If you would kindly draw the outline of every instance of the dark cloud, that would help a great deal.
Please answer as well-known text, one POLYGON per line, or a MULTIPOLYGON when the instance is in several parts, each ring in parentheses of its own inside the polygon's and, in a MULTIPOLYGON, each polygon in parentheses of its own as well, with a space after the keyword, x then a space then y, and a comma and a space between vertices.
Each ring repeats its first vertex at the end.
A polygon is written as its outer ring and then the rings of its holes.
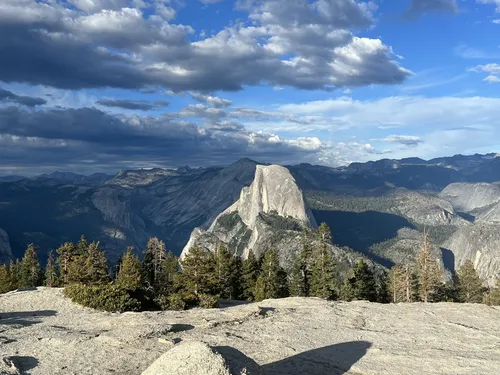
POLYGON ((404 15, 408 18, 417 18, 424 14, 429 13, 435 12, 450 13, 457 13, 458 9, 457 0, 411 0, 410 7, 404 15))
POLYGON ((101 99, 95 103, 105 106, 110 107, 115 107, 132 110, 136 110, 147 111, 167 106, 169 103, 165 101, 157 101, 153 102, 141 101, 128 100, 108 99, 101 99))
POLYGON ((372 141, 379 142, 390 143, 394 143, 401 144, 407 146, 415 146, 419 144, 424 142, 421 138, 417 136, 399 135, 391 135, 387 137, 380 139, 372 139, 372 141))
POLYGON ((313 142, 306 138, 287 141, 281 140, 272 134, 260 132, 256 133, 248 131, 240 124, 230 121, 222 121, 212 126, 200 126, 189 122, 169 119, 167 115, 161 118, 130 116, 115 116, 93 108, 66 109, 26 110, 19 107, 0 108, 0 171, 7 168, 11 171, 38 169, 71 169, 75 171, 113 171, 138 165, 177 165, 179 159, 190 165, 226 164, 230 161, 248 156, 278 163, 298 162, 306 160, 314 162, 321 146, 317 140, 313 142))
POLYGON ((367 3, 359 3, 353 0, 334 0, 298 1, 270 0, 250 2, 249 19, 255 26, 240 23, 224 29, 214 36, 193 43, 189 36, 195 31, 189 26, 172 24, 155 14, 145 17, 141 8, 120 8, 121 1, 107 0, 73 1, 84 13, 63 7, 64 3, 43 3, 33 0, 1 0, 0 5, 0 35, 9 35, 0 39, 0 81, 46 85, 66 89, 110 87, 129 89, 148 89, 162 87, 177 91, 212 92, 218 90, 240 90, 245 85, 267 84, 308 89, 332 89, 338 87, 401 83, 409 75, 409 71, 399 66, 390 48, 377 39, 356 38, 348 29, 371 26, 373 8, 367 3), (96 12, 106 6, 111 10, 96 12))
POLYGON ((25 106, 32 107, 43 105, 47 103, 47 101, 41 98, 30 97, 26 96, 21 96, 17 95, 10 91, 5 90, 0 87, 0 102, 2 101, 14 103, 25 106))

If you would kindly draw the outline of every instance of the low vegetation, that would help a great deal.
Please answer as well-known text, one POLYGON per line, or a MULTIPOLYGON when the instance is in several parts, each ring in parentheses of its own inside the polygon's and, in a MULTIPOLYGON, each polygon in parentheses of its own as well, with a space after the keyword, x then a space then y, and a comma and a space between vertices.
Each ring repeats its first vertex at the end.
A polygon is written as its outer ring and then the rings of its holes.
POLYGON ((366 300, 374 302, 434 302, 441 301, 500 304, 500 288, 489 289, 484 287, 471 262, 466 262, 458 271, 451 281, 445 282, 438 260, 433 258, 427 234, 416 262, 412 264, 396 265, 387 273, 377 273, 361 258, 340 278, 334 257, 330 251, 331 231, 324 222, 317 230, 305 229, 302 233, 303 249, 296 257, 288 274, 279 264, 277 251, 270 249, 259 258, 251 251, 247 259, 241 260, 232 250, 221 245, 215 253, 194 247, 182 261, 166 250, 165 243, 157 238, 151 238, 140 259, 133 248, 128 248, 115 267, 110 267, 105 255, 96 242, 89 243, 83 235, 78 243, 65 242, 56 250, 57 258, 50 252, 43 271, 37 258, 37 249, 32 243, 28 246, 22 259, 0 266, 0 293, 44 285, 50 287, 64 287, 64 294, 73 301, 87 307, 112 312, 151 310, 181 310, 197 306, 205 308, 217 308, 219 299, 259 301, 270 298, 281 298, 290 296, 317 297, 333 300, 366 300))

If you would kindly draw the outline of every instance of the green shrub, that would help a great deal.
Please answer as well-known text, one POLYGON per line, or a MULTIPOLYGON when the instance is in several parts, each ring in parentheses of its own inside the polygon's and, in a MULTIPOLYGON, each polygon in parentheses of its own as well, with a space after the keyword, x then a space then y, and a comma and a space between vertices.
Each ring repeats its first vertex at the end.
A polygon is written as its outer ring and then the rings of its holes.
POLYGON ((168 309, 173 310, 184 310, 186 307, 186 303, 183 297, 180 293, 174 293, 168 297, 168 309))
POLYGON ((138 311, 141 309, 141 303, 130 295, 126 290, 119 286, 114 284, 92 285, 86 285, 77 283, 67 286, 64 290, 64 294, 74 302, 84 306, 99 310, 111 312, 138 311))
POLYGON ((218 308, 219 306, 219 296, 217 295, 201 294, 199 296, 199 306, 202 308, 218 308))

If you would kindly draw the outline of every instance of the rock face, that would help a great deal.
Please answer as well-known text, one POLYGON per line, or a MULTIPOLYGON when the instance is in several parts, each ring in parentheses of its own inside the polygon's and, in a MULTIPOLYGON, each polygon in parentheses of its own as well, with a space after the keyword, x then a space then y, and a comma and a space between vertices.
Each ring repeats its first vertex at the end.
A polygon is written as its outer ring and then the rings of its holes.
MULTIPOLYGON (((75 305, 63 297, 61 289, 38 288, 32 291, 11 292, 0 296, 0 370, 10 370, 11 365, 2 366, 2 358, 10 359, 19 370, 11 373, 38 375, 95 375, 140 374, 156 364, 160 365, 157 375, 163 375, 162 369, 175 369, 177 364, 184 362, 187 368, 201 362, 213 363, 222 373, 239 374, 246 368, 247 374, 326 375, 334 374, 355 375, 363 374, 404 375, 484 375, 497 374, 500 364, 496 331, 500 331, 500 308, 476 304, 453 304, 449 303, 381 304, 362 302, 330 302, 315 298, 289 298, 216 309, 115 314, 99 312, 75 305), (157 339, 164 337, 180 343, 166 346, 157 339)), ((199 367, 203 372, 192 371, 189 375, 207 375, 206 367, 199 367)), ((165 373, 172 375, 184 373, 172 371, 165 373)))
POLYGON ((445 188, 439 195, 442 198, 450 202, 457 211, 466 212, 470 212, 479 208, 489 206, 499 201, 500 201, 500 186, 488 183, 452 183, 445 188))
POLYGON ((11 259, 12 255, 11 247, 10 246, 9 237, 6 231, 0 228, 0 264, 7 263, 11 259))
POLYGON ((444 248, 451 250, 454 255, 454 259, 455 269, 458 269, 467 259, 472 261, 480 277, 484 279, 487 284, 492 286, 495 285, 496 279, 500 277, 500 225, 494 223, 478 222, 471 226, 461 228, 452 235, 443 245, 444 248))
POLYGON ((254 180, 250 186, 242 189, 239 200, 222 214, 228 214, 234 212, 238 212, 242 220, 248 227, 253 228, 260 213, 275 213, 280 216, 293 218, 303 222, 315 225, 314 217, 305 202, 302 192, 297 185, 294 179, 287 168, 278 165, 264 166, 259 165, 256 169, 254 180))
MULTIPOLYGON (((213 252, 221 244, 225 244, 237 254, 245 259, 251 248, 257 256, 271 247, 280 248, 291 245, 293 254, 294 248, 302 245, 299 239, 301 229, 306 226, 316 227, 316 222, 306 202, 302 193, 288 169, 277 165, 265 166, 257 165, 254 179, 251 185, 242 189, 239 200, 220 214, 206 231, 196 227, 181 255, 182 260, 193 246, 201 246, 213 252)), ((279 251, 283 261, 291 257, 291 253, 285 254, 279 251)))

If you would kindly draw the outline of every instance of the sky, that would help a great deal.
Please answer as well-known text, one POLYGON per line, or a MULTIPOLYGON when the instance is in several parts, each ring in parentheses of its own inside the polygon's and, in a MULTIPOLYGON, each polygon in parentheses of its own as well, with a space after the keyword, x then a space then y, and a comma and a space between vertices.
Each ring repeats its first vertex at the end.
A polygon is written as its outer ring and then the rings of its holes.
POLYGON ((333 166, 384 158, 420 157, 426 159, 457 154, 500 152, 500 0, 125 0, 0 0, 0 174, 33 175, 57 170, 85 173, 108 172, 132 168, 227 165, 245 156, 262 162, 286 164, 307 163, 333 166))

